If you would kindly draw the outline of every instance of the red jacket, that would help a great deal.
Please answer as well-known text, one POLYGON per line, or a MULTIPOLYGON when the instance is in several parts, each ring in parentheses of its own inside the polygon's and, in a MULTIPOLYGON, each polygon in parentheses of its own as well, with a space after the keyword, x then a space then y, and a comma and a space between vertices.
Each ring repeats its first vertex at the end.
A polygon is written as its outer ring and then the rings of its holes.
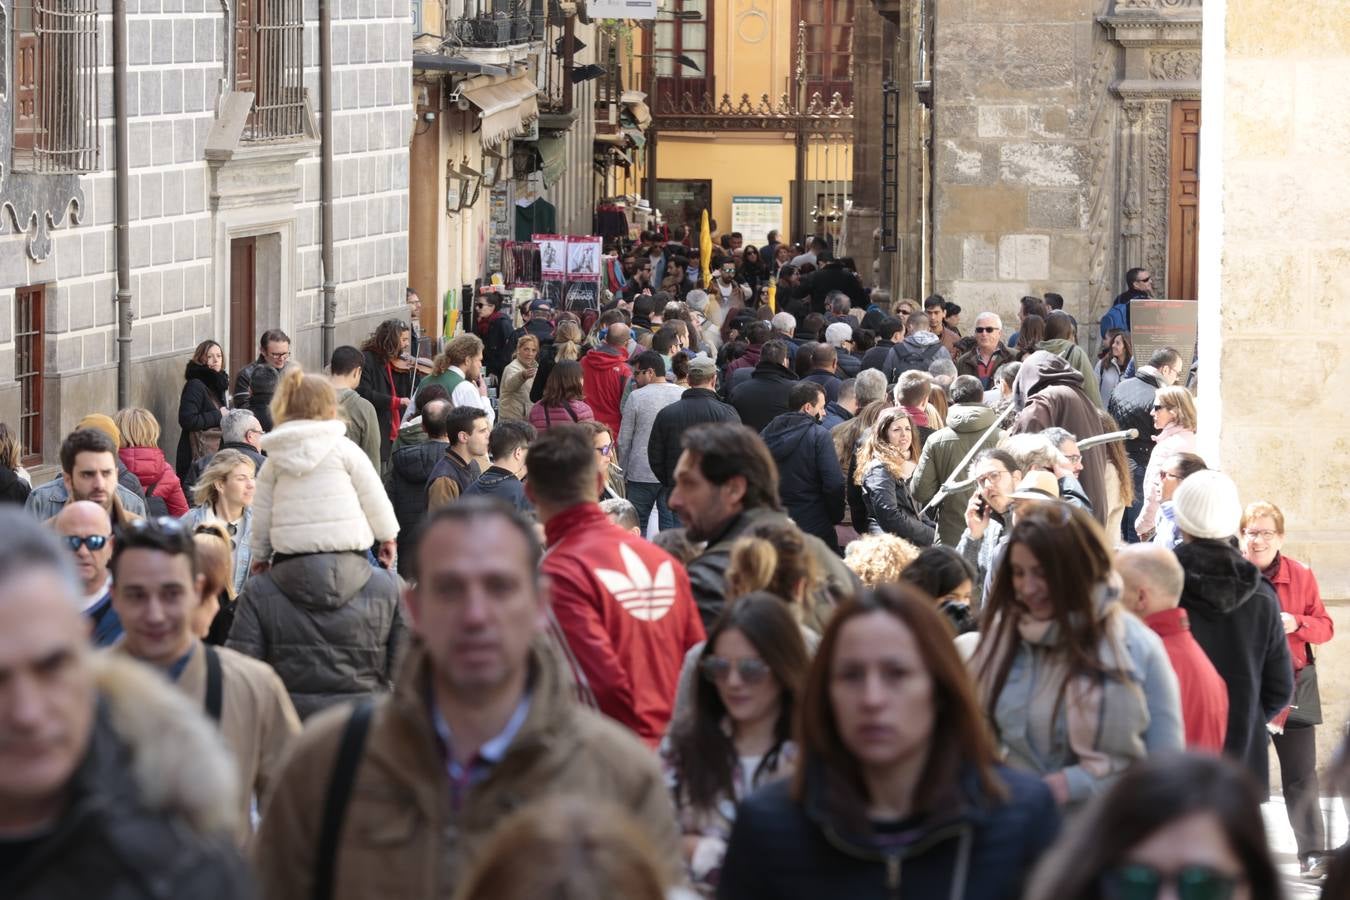
POLYGON ((622 351, 615 355, 606 344, 583 355, 580 361, 583 371, 583 389, 585 402, 590 406, 596 420, 604 423, 611 428, 616 440, 620 430, 622 401, 624 388, 632 372, 622 351))
POLYGON ((119 450, 119 457, 128 470, 135 474, 145 491, 164 500, 169 514, 175 518, 187 514, 189 507, 181 483, 172 466, 167 463, 163 451, 156 447, 134 447, 119 450))
POLYGON ((586 502, 553 517, 545 527, 548 549, 540 569, 549 578, 552 609, 573 657, 602 712, 625 725, 654 747, 664 733, 670 718, 682 662, 688 649, 706 637, 684 567, 657 546, 611 524, 598 505, 586 502))
MULTIPOLYGON (((1286 635, 1296 678, 1299 671, 1307 665, 1310 659, 1310 645, 1326 643, 1334 636, 1334 623, 1324 607, 1316 577, 1306 566, 1280 553, 1277 559, 1275 574, 1265 574, 1277 592, 1282 612, 1290 614, 1298 622, 1298 628, 1286 635)), ((1272 721, 1282 727, 1290 714, 1287 707, 1272 721)))
POLYGON ((1223 750, 1227 728, 1229 699, 1227 685, 1190 631, 1188 616, 1184 609, 1177 607, 1152 614, 1144 622, 1161 637, 1179 684, 1186 747, 1219 753, 1223 750))

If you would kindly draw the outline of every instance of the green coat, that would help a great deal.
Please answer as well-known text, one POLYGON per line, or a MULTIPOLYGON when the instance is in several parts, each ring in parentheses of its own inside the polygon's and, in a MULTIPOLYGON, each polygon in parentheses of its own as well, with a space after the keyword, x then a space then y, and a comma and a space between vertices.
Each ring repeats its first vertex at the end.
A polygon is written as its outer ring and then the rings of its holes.
POLYGON ((1078 345, 1066 339, 1042 341, 1036 349, 1048 351, 1061 357, 1074 369, 1083 375, 1083 391, 1099 409, 1105 410, 1105 404, 1101 398, 1098 380, 1093 363, 1085 351, 1078 345))
MULTIPOLYGON (((974 445, 993 423, 998 413, 991 408, 981 405, 958 404, 949 409, 946 426, 930 436, 923 446, 918 464, 910 480, 911 493, 921 507, 928 503, 974 445)), ((974 491, 973 486, 948 494, 936 509, 939 543, 954 548, 965 528, 965 509, 974 491)), ((999 428, 982 444, 982 449, 996 447, 1006 432, 999 428)), ((968 471, 960 474, 957 480, 963 480, 970 475, 968 471)))
POLYGON ((381 440, 377 414, 372 404, 352 389, 339 389, 338 394, 338 412, 347 429, 347 437, 359 446, 372 463, 378 473, 381 469, 380 451, 381 447, 381 440))

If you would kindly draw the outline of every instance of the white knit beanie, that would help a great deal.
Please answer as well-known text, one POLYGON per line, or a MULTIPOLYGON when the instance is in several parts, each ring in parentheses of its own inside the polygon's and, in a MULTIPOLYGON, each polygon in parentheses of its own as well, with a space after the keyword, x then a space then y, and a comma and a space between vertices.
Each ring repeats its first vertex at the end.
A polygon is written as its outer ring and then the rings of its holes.
POLYGON ((1177 524, 1181 530, 1194 538, 1222 540, 1234 536, 1239 529, 1243 510, 1236 485, 1226 474, 1211 470, 1202 470, 1187 477, 1177 489, 1172 501, 1177 524))

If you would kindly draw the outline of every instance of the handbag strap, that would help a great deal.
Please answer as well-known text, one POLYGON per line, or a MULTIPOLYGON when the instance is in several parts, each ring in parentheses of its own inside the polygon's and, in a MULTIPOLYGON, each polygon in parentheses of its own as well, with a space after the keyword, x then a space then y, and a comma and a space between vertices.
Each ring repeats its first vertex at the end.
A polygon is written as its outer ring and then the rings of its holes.
POLYGON ((328 785, 324 803, 316 862, 316 872, 312 900, 328 900, 332 897, 337 864, 338 843, 356 772, 364 747, 374 706, 373 701, 367 698, 356 705, 342 733, 336 761, 328 785))
POLYGON ((223 706, 223 673, 219 655, 213 646, 202 643, 205 652, 206 670, 205 712, 215 722, 220 723, 223 706))

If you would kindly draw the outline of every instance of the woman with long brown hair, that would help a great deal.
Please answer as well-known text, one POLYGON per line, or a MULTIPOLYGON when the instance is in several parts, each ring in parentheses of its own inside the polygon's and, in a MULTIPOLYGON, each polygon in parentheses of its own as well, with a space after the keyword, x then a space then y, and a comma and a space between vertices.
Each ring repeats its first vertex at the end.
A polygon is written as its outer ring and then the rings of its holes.
POLYGON ((566 360, 556 364, 548 376, 548 380, 540 399, 531 410, 529 420, 538 432, 542 433, 554 425, 570 424, 595 419, 591 406, 584 402, 583 371, 579 363, 566 360))
POLYGON ((395 364, 400 358, 410 340, 410 327, 399 319, 390 319, 381 323, 376 330, 362 345, 363 363, 357 393, 371 403, 375 409, 381 437, 381 461, 387 463, 404 411, 410 402, 411 392, 411 373, 395 372, 395 364))
POLYGON ((1011 764, 1041 776, 1062 806, 1076 807, 1104 788, 1145 754, 1183 749, 1178 682, 1158 636, 1119 604, 1120 586, 1102 530, 1088 513, 1061 502, 1018 501, 1005 549, 981 611, 982 635, 972 663, 982 703, 1011 764))
POLYGON ((908 482, 917 466, 921 451, 919 431, 909 414, 901 407, 892 407, 882 411, 864 437, 858 456, 854 479, 862 488, 868 519, 868 533, 894 533, 918 547, 930 546, 935 541, 935 525, 920 516, 919 509, 908 487, 908 482))
POLYGON ((857 415, 832 430, 832 436, 846 484, 846 500, 849 508, 850 522, 857 534, 867 534, 867 513, 861 485, 855 478, 857 467, 857 455, 863 438, 875 423, 881 412, 891 406, 888 398, 869 402, 857 415))
POLYGON ((780 598, 764 591, 741 596, 725 608, 696 658, 700 675, 689 709, 672 726, 661 752, 684 839, 685 858, 694 886, 705 896, 712 896, 739 800, 764 784, 789 774, 797 753, 791 738, 792 719, 810 658, 797 621, 780 598))
POLYGON ((185 382, 180 397, 177 418, 181 430, 173 469, 180 480, 185 478, 194 462, 203 457, 208 457, 220 448, 222 418, 228 411, 229 377, 224 367, 225 360, 221 345, 211 339, 198 344, 185 368, 185 382))
POLYGON ((792 782, 773 782, 741 803, 721 873, 718 897, 778 900, 832 896, 861 900, 885 897, 940 898, 1017 898, 1031 864, 1054 837, 1059 818, 1049 791, 1040 780, 999 765, 996 747, 945 622, 923 593, 907 585, 889 585, 840 606, 829 623, 807 678, 795 729, 800 757, 792 782))

